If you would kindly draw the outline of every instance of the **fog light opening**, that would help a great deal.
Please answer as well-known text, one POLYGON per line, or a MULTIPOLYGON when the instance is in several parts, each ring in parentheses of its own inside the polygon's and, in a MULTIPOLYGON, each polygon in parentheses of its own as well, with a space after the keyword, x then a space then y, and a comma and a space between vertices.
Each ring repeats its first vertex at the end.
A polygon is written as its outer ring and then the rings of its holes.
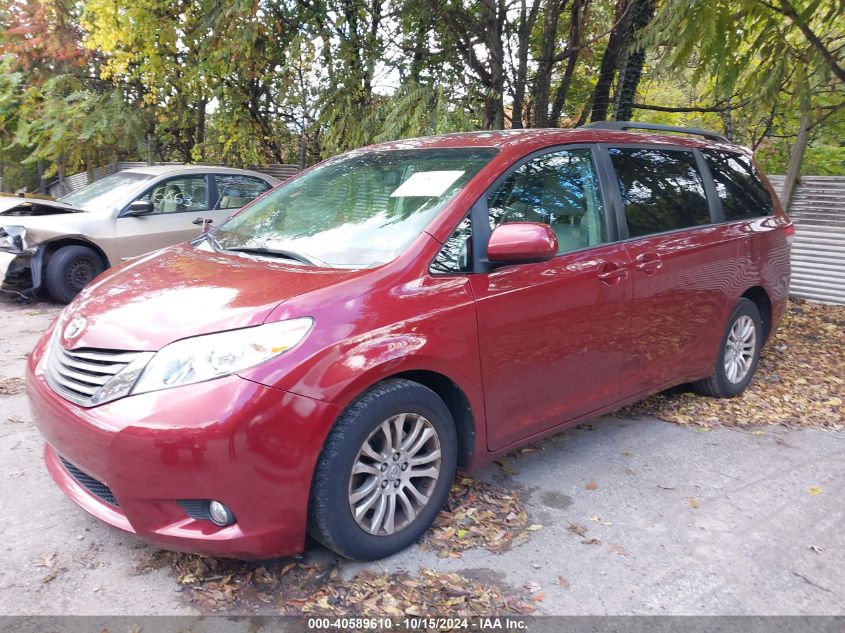
POLYGON ((208 507, 209 519, 215 524, 222 527, 233 524, 235 521, 235 517, 231 510, 223 503, 215 500, 210 500, 208 507))

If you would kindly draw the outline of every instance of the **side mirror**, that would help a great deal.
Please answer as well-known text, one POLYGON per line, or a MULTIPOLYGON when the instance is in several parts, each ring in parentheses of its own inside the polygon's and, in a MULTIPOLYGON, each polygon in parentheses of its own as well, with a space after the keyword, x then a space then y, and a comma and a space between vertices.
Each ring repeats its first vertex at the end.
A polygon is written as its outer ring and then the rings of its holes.
POLYGON ((487 249, 487 257, 490 262, 511 263, 520 263, 546 261, 555 256, 558 250, 558 243, 555 233, 549 225, 541 223, 525 222, 513 222, 503 224, 494 229, 489 241, 487 249))
POLYGON ((152 214, 154 211, 154 207, 152 202, 147 200, 137 200, 132 202, 124 213, 122 217, 137 217, 152 214))

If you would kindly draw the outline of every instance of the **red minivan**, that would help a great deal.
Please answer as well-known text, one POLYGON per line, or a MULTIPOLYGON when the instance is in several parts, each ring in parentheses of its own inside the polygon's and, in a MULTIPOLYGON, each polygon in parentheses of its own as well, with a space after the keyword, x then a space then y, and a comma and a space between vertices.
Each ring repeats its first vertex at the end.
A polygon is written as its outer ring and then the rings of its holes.
POLYGON ((45 439, 46 467, 63 492, 90 513, 159 547, 228 557, 267 558, 302 552, 307 534, 344 557, 373 559, 390 555, 417 540, 444 505, 456 468, 473 469, 523 444, 677 384, 690 382, 703 394, 730 398, 750 382, 761 350, 783 315, 789 284, 792 225, 747 151, 710 132, 633 123, 607 123, 570 130, 506 130, 404 140, 360 149, 321 163, 252 202, 230 220, 197 240, 153 253, 106 272, 69 304, 29 357, 27 380, 33 416, 45 439))

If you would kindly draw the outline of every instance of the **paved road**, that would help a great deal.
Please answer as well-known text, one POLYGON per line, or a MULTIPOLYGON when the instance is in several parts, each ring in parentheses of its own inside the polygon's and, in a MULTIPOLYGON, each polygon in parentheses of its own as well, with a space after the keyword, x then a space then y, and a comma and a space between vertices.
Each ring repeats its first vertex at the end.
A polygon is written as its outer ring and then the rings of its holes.
MULTIPOLYGON (((526 543, 500 555, 473 549, 459 559, 441 559, 415 548, 371 566, 415 572, 420 567, 467 572, 491 582, 517 587, 536 582, 545 593, 540 612, 562 614, 845 614, 845 488, 845 435, 812 430, 766 429, 763 435, 720 428, 705 432, 652 420, 606 417, 542 442, 541 450, 509 459, 505 470, 495 464, 479 474, 481 478, 519 489, 532 522, 543 525, 526 543), (581 524, 589 530, 581 537, 567 527, 581 524)), ((23 395, 0 395, 0 506, 5 516, 0 524, 0 614, 193 614, 176 587, 167 569, 137 575, 135 566, 148 547, 86 515, 56 490, 40 462, 41 440, 32 425, 23 395)), ((25 354, 58 310, 48 305, 22 306, 0 300, 0 379, 22 375, 25 354)), ((345 562, 341 569, 349 578, 366 565, 345 562)), ((309 557, 326 557, 326 551, 310 550, 309 557)))

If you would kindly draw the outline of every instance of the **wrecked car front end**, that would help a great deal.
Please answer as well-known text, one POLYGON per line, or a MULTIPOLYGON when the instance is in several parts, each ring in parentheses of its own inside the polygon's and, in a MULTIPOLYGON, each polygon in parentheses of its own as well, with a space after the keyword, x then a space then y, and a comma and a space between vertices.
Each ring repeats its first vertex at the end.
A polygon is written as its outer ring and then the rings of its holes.
POLYGON ((2 197, 0 201, 0 290, 26 295, 30 295, 37 291, 41 284, 43 266, 45 254, 43 231, 33 225, 33 220, 39 225, 44 223, 40 216, 54 216, 78 213, 79 210, 59 202, 37 199, 2 197))

